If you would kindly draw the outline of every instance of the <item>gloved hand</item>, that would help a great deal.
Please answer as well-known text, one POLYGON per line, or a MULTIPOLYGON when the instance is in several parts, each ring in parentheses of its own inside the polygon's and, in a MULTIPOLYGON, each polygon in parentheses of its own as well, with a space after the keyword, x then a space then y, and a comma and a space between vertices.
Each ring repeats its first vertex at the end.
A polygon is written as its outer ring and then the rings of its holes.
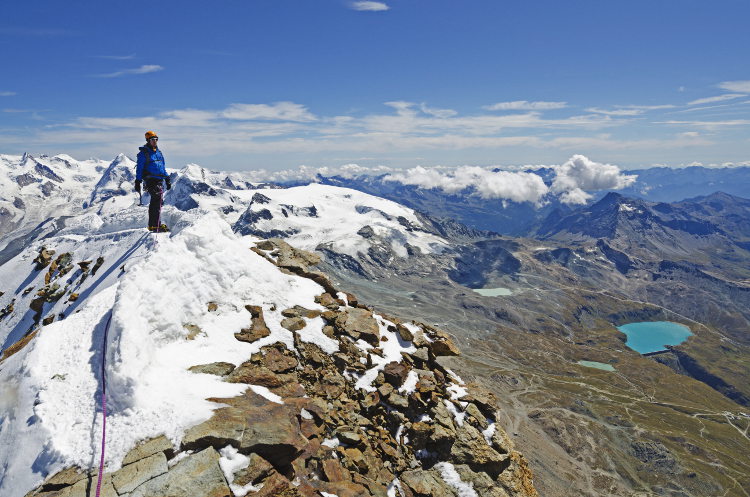
POLYGON ((141 193, 141 180, 136 180, 135 183, 135 188, 136 192, 141 193))
POLYGON ((165 181, 166 185, 166 189, 169 190, 171 189, 171 182, 169 178, 166 178, 165 181))

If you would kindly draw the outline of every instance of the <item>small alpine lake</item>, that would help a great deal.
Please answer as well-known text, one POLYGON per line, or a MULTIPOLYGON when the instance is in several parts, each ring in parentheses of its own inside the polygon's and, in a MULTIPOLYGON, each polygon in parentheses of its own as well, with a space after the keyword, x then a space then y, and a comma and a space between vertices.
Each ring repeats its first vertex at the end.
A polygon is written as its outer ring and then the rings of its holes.
POLYGON ((490 297, 504 296, 508 296, 512 295, 512 291, 509 289, 500 287, 498 288, 489 288, 471 289, 475 292, 483 296, 490 297))
POLYGON ((688 327, 684 325, 672 322, 662 321, 655 322, 645 322, 631 323, 620 326, 616 328, 627 335, 626 345, 639 353, 644 354, 666 350, 665 345, 673 346, 678 345, 685 341, 692 333, 688 327))
POLYGON ((586 367, 594 368, 607 371, 615 371, 615 369, 612 365, 595 361, 591 361, 579 360, 576 364, 586 367))

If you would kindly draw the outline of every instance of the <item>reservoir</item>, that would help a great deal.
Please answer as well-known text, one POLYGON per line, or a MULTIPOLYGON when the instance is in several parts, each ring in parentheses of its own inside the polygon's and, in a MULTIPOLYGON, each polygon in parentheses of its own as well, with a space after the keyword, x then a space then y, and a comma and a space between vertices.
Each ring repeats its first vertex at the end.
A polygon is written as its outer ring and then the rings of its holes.
POLYGON ((612 365, 604 363, 594 361, 590 361, 580 360, 577 364, 587 367, 595 368, 607 371, 615 371, 615 369, 612 365))
POLYGON ((665 345, 671 346, 678 345, 686 340, 692 333, 688 327, 677 323, 663 321, 651 322, 630 323, 616 328, 627 335, 626 345, 632 349, 642 354, 666 350, 665 345))
POLYGON ((512 295, 511 289, 503 288, 483 288, 479 289, 471 289, 483 296, 491 297, 502 296, 508 296, 512 295))

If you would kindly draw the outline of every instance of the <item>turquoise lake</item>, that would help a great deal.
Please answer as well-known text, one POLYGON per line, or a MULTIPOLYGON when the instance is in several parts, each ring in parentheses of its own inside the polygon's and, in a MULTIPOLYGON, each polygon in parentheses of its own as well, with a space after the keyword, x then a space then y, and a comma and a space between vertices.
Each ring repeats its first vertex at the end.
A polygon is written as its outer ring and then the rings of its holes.
POLYGON ((480 289, 471 289, 483 296, 491 297, 502 296, 507 296, 512 295, 512 291, 506 288, 484 288, 480 289))
POLYGON ((593 361, 587 361, 581 360, 577 363, 582 366, 589 367, 599 369, 607 371, 615 371, 615 369, 612 365, 604 363, 593 361))
POLYGON ((683 342, 692 334, 689 328, 681 324, 670 322, 661 321, 657 322, 647 322, 631 323, 617 327, 617 329, 626 334, 627 338, 626 345, 632 349, 642 354, 664 350, 666 345, 674 346, 683 342))

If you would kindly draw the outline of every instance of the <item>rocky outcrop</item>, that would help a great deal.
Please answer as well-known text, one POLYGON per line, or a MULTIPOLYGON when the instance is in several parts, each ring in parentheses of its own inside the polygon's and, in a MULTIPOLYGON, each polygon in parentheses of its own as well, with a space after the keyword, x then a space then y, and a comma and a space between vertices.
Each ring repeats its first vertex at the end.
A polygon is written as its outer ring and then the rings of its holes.
MULTIPOLYGON (((293 346, 279 342, 266 344, 240 365, 223 362, 192 366, 194 373, 222 375, 225 381, 249 385, 239 397, 207 399, 218 404, 211 418, 188 429, 175 447, 164 436, 148 441, 131 450, 117 471, 105 474, 105 495, 136 497, 196 496, 319 497, 326 494, 341 497, 447 497, 465 495, 500 497, 532 497, 537 495, 527 463, 495 421, 500 417, 493 395, 474 385, 466 385, 438 361, 439 356, 459 354, 450 336, 434 327, 382 315, 360 304, 354 296, 339 291, 325 278, 324 291, 315 299, 322 310, 297 306, 279 311, 265 304, 243 303, 250 314, 251 326, 235 334, 237 341, 253 342, 266 339, 272 318, 293 334, 293 346), (322 333, 331 342, 323 350, 321 342, 309 342, 303 331, 322 320, 322 333), (241 458, 242 464, 226 463, 241 458)), ((254 249, 283 270, 319 281, 324 277, 308 268, 319 259, 275 240, 261 242, 254 249)), ((91 477, 70 468, 48 479, 32 496, 73 495, 92 481, 91 477)))

